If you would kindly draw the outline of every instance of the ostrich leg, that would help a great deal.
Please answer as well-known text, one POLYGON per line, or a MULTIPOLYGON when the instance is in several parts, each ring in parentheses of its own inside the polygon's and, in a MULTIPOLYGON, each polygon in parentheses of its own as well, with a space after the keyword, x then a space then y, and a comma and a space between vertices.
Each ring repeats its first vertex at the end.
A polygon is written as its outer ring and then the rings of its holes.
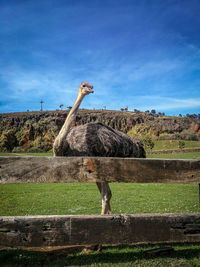
MULTIPOLYGON (((102 215, 107 214, 111 214, 110 200, 112 196, 112 195, 108 182, 96 182, 97 186, 101 194, 102 204, 101 216, 102 215)), ((88 254, 88 253, 96 251, 97 252, 101 250, 102 249, 102 245, 101 244, 97 244, 97 245, 90 246, 86 246, 82 251, 82 254, 88 254)))
MULTIPOLYGON (((111 214, 110 200, 112 196, 112 195, 108 182, 98 182, 96 183, 101 195, 102 205, 101 215, 107 214, 111 214)), ((102 249, 102 245, 100 244, 96 244, 98 245, 87 246, 82 250, 82 254, 87 254, 93 252, 98 252, 102 249)))
POLYGON ((110 191, 109 183, 107 182, 98 182, 96 183, 99 190, 101 194, 102 206, 101 215, 107 214, 111 214, 110 200, 112 196, 111 189, 110 191))

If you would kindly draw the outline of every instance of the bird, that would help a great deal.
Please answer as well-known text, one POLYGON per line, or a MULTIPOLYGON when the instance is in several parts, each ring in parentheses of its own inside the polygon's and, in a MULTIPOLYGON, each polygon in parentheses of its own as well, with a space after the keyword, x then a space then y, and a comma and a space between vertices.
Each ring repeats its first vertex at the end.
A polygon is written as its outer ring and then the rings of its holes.
MULTIPOLYGON (((83 156, 106 157, 125 157, 144 158, 146 157, 146 153, 141 142, 135 139, 131 139, 129 136, 122 132, 114 129, 108 126, 101 123, 93 123, 93 122, 78 126, 72 127, 73 122, 75 121, 76 117, 79 107, 85 96, 95 92, 93 90, 93 85, 87 82, 82 82, 79 88, 78 95, 73 106, 70 111, 60 131, 55 139, 53 146, 53 152, 54 156, 83 156)), ((101 194, 102 202, 102 207, 101 214, 111 214, 110 200, 112 196, 110 188, 108 182, 96 182, 97 186, 101 194)))

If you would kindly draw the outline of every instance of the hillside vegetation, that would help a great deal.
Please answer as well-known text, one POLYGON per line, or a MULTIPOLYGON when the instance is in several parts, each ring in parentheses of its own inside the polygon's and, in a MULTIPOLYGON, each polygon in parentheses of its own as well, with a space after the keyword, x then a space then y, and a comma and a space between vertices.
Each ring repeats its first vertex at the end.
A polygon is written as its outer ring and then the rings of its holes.
MULTIPOLYGON (((91 122, 100 122, 120 131, 126 133, 133 138, 141 138, 142 136, 149 135, 155 140, 191 140, 196 141, 200 140, 200 119, 196 118, 167 116, 142 112, 132 112, 101 110, 87 110, 81 109, 78 113, 74 126, 91 122)), ((48 111, 44 112, 28 112, 0 114, 0 152, 42 152, 51 150, 53 142, 64 122, 69 111, 48 111)))

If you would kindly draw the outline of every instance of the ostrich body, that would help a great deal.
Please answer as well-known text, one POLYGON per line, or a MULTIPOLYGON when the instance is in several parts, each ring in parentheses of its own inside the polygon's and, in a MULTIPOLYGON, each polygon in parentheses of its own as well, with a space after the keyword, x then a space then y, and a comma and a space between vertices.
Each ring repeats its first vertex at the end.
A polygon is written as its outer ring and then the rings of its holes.
MULTIPOLYGON (((66 119, 66 120, 54 142, 53 148, 54 156, 88 156, 111 157, 139 157, 145 158, 146 154, 142 144, 138 140, 133 140, 125 134, 101 123, 87 123, 87 124, 74 127, 71 127, 74 120, 75 120, 78 109, 84 97, 88 94, 93 93, 93 86, 86 82, 83 82, 79 87, 79 92, 76 100, 66 119)), ((110 214, 111 210, 110 206, 111 192, 108 182, 98 182, 97 185, 99 190, 101 194, 102 202, 102 209, 101 214, 110 214)))

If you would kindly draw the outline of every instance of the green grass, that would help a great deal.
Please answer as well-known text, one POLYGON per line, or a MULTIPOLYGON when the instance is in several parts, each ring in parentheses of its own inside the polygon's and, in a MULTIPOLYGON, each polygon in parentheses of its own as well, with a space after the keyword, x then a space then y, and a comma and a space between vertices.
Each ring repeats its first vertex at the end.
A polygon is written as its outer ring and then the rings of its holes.
POLYGON ((36 156, 38 157, 43 156, 41 157, 46 156, 53 156, 53 152, 36 153, 27 153, 29 152, 25 153, 26 152, 22 153, 21 152, 19 153, 14 153, 4 152, 0 152, 0 156, 18 156, 16 157, 23 156, 36 156))
POLYGON ((160 246, 128 246, 110 247, 106 247, 99 253, 91 253, 87 255, 83 255, 79 252, 74 254, 65 252, 61 253, 55 252, 54 253, 30 252, 22 250, 4 250, 0 251, 0 257, 1 267, 12 266, 28 267, 35 266, 56 266, 60 267, 65 266, 82 266, 107 267, 111 266, 128 267, 132 266, 135 267, 166 267, 170 266, 177 267, 196 267, 200 266, 200 244, 187 244, 181 245, 173 244, 174 252, 164 255, 151 257, 146 255, 145 251, 160 246))
MULTIPOLYGON (((157 140, 159 141, 154 141, 154 146, 153 151, 158 150, 175 150, 179 149, 178 144, 179 144, 179 140, 157 140)), ((21 153, 23 152, 16 153, 0 152, 0 156, 53 156, 53 152, 35 153, 31 153, 27 152, 21 153)), ((189 141, 185 140, 185 149, 190 148, 200 148, 200 141, 189 141)))
MULTIPOLYGON (((0 216, 25 215, 38 215, 42 214, 46 215, 61 214, 99 214, 101 205, 99 193, 95 184, 91 183, 68 183, 64 184, 60 183, 54 184, 43 184, 4 184, 0 185, 0 216)), ((172 184, 135 184, 111 183, 110 185, 113 197, 111 203, 113 213, 160 213, 193 212, 199 211, 198 198, 198 185, 186 185, 180 184, 176 185, 172 184)))
MULTIPOLYGON (((195 159, 200 157, 200 152, 188 152, 190 153, 185 152, 183 153, 179 153, 161 154, 148 154, 147 157, 150 158, 161 158, 178 159, 195 159)), ((0 156, 15 156, 19 157, 20 156, 26 156, 49 157, 53 156, 53 154, 52 152, 36 153, 12 153, 0 152, 0 156)))
POLYGON ((190 153, 178 153, 162 154, 150 154, 146 156, 149 158, 159 158, 174 159, 195 159, 200 158, 200 152, 192 152, 190 153))
MULTIPOLYGON (((79 252, 67 254, 67 252, 60 254, 57 253, 33 252, 21 250, 0 250, 0 266, 85 266, 150 266, 178 266, 200 266, 200 244, 177 244, 172 247, 176 250, 168 255, 150 257, 145 254, 145 251, 160 246, 132 246, 106 247, 99 253, 92 253, 88 255, 83 255, 79 252)), ((87 183, 82 184, 78 183, 69 183, 61 184, 4 184, 0 185, 0 215, 6 216, 17 215, 64 214, 99 214, 101 206, 100 196, 95 184, 87 183)), ((198 185, 176 184, 136 184, 110 183, 113 196, 111 202, 112 212, 125 214, 146 213, 175 213, 198 212, 200 211, 198 199, 198 185)), ((176 154, 150 155, 152 156, 168 158, 195 158, 200 157, 200 153, 184 153, 180 154, 176 154)))
MULTIPOLYGON (((178 143, 179 145, 179 140, 157 140, 159 141, 154 141, 155 144, 153 150, 174 150, 179 149, 178 143)), ((183 148, 200 148, 200 141, 192 141, 184 140, 185 144, 185 147, 183 148)))

